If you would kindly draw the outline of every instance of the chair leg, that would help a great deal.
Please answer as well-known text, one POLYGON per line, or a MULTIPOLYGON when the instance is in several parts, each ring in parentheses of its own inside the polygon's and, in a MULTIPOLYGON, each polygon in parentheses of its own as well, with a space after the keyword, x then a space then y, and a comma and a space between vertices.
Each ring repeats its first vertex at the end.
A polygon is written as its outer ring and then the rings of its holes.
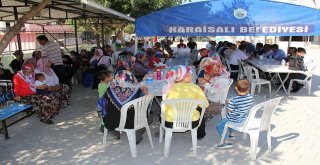
POLYGON ((293 81, 291 80, 289 84, 288 91, 289 96, 290 94, 291 89, 292 91, 292 85, 293 81))
POLYGON ((251 86, 251 95, 254 95, 256 85, 252 83, 251 86))
POLYGON ((171 143, 172 135, 172 130, 170 129, 166 129, 165 136, 165 140, 164 155, 166 157, 168 157, 171 143))
POLYGON ((272 94, 270 93, 272 93, 271 88, 271 83, 268 83, 269 87, 269 97, 270 99, 272 94))
POLYGON ((150 130, 148 125, 145 127, 147 132, 148 136, 152 149, 154 149, 154 147, 151 134, 150 130))
POLYGON ((259 132, 255 133, 249 133, 251 146, 251 160, 255 160, 256 158, 257 149, 259 136, 259 132))
POLYGON ((135 158, 137 157, 136 144, 136 134, 134 129, 130 130, 127 130, 126 132, 127 134, 130 147, 131 155, 134 159, 135 158))
POLYGON ((106 143, 108 131, 109 130, 104 127, 104 131, 103 140, 103 145, 107 144, 106 143))
POLYGON ((260 93, 261 89, 261 84, 259 84, 258 87, 258 93, 260 93))
POLYGON ((268 151, 271 152, 271 145, 272 147, 271 142, 271 132, 269 127, 267 134, 267 139, 268 147, 268 151))
POLYGON ((311 92, 312 80, 308 80, 310 81, 307 81, 307 85, 308 95, 311 95, 311 92))
POLYGON ((163 139, 163 129, 160 124, 159 135, 159 143, 162 143, 163 139))
POLYGON ((191 132, 192 136, 192 140, 193 150, 194 156, 197 156, 197 129, 192 129, 191 132))
POLYGON ((227 132, 228 129, 229 128, 225 126, 224 129, 224 131, 223 131, 219 145, 222 145, 224 142, 224 138, 227 132))

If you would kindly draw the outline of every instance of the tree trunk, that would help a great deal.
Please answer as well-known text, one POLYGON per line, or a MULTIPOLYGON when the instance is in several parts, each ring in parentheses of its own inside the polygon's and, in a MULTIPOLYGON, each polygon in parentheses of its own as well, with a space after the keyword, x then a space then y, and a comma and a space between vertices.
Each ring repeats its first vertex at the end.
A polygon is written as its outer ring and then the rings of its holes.
POLYGON ((4 53, 3 52, 6 48, 10 42, 20 31, 22 27, 29 19, 33 17, 41 11, 47 4, 51 2, 51 0, 42 0, 42 1, 39 5, 32 9, 26 14, 18 20, 17 21, 14 25, 9 31, 5 33, 3 38, 0 42, 0 54, 4 53))
POLYGON ((123 37, 120 37, 120 34, 121 36, 124 29, 124 28, 129 24, 125 23, 121 25, 118 32, 116 33, 115 37, 118 39, 123 39, 123 37))

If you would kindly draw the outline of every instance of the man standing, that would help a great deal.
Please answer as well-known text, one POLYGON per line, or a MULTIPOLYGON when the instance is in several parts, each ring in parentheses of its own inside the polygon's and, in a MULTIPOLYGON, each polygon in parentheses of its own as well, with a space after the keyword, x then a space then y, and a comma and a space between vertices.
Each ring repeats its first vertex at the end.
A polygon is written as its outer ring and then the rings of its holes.
POLYGON ((53 65, 52 64, 52 68, 58 77, 61 84, 62 83, 66 83, 65 73, 64 68, 62 55, 59 44, 54 42, 49 41, 47 37, 43 35, 41 35, 36 38, 39 43, 42 47, 41 48, 42 56, 47 56, 51 61, 53 65))

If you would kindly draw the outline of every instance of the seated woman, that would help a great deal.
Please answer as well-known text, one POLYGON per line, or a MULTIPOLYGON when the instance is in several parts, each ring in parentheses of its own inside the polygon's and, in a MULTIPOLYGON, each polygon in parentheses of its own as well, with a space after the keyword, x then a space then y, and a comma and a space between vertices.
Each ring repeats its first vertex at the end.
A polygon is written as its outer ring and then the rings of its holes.
MULTIPOLYGON (((196 85, 192 83, 192 71, 190 67, 181 65, 179 65, 174 67, 167 72, 166 77, 165 87, 163 93, 163 98, 166 99, 195 99, 202 100, 206 102, 206 107, 202 107, 204 108, 208 107, 209 104, 207 99, 204 93, 201 89, 201 88, 196 85)), ((172 127, 174 117, 174 113, 171 107, 166 107, 165 112, 166 123, 165 124, 166 127, 172 127)), ((202 139, 206 135, 205 128, 205 122, 203 119, 202 122, 200 126, 197 131, 197 136, 198 139, 202 139)), ((198 125, 199 123, 200 117, 200 113, 197 109, 193 112, 192 121, 192 126, 194 127, 198 125)))
MULTIPOLYGON (((105 95, 107 102, 106 110, 107 114, 103 119, 105 127, 115 135, 119 140, 120 136, 119 132, 113 131, 119 126, 120 120, 120 116, 121 112, 120 111, 122 106, 127 103, 142 96, 142 95, 147 93, 146 87, 141 89, 138 87, 134 87, 137 82, 134 76, 131 72, 126 70, 121 71, 117 72, 114 78, 113 82, 110 83, 110 87, 106 91, 105 95), (127 83, 131 85, 131 87, 126 87, 127 83)), ((127 118, 125 128, 130 129, 134 127, 134 109, 132 106, 127 113, 127 118)), ((142 139, 142 135, 144 131, 142 129, 136 132, 136 140, 138 144, 142 139)))
POLYGON ((15 100, 17 100, 23 103, 30 104, 32 104, 37 115, 40 119, 40 121, 46 124, 54 124, 54 122, 50 119, 54 117, 54 115, 58 113, 59 111, 59 99, 54 96, 53 94, 45 95, 38 95, 36 94, 36 90, 34 84, 35 80, 34 67, 32 64, 27 64, 21 67, 23 69, 13 76, 14 91, 15 95, 15 100))
POLYGON ((139 80, 137 81, 141 81, 146 74, 147 74, 148 70, 148 69, 145 64, 145 63, 147 60, 147 55, 143 52, 136 54, 136 59, 132 69, 133 73, 136 77, 139 80))
MULTIPOLYGON (((222 63, 214 63, 214 64, 206 66, 205 69, 205 73, 207 80, 208 83, 205 84, 205 92, 208 99, 209 100, 212 102, 219 103, 223 94, 224 93, 224 89, 228 87, 231 81, 229 77, 230 77, 230 74, 223 65, 222 63)), ((223 104, 225 103, 221 103, 219 104, 223 104)))
POLYGON ((158 58, 153 50, 147 50, 146 53, 148 55, 149 59, 148 63, 148 67, 152 69, 156 68, 157 67, 153 64, 157 64, 160 63, 160 58, 158 58))
POLYGON ((45 75, 46 83, 49 87, 52 92, 53 90, 54 95, 59 99, 60 103, 59 105, 63 108, 70 104, 71 94, 71 88, 67 85, 63 84, 59 84, 59 80, 57 76, 51 68, 52 63, 48 57, 41 57, 37 62, 37 66, 35 70, 35 73, 41 73, 45 75))
POLYGON ((196 83, 200 88, 204 89, 204 84, 207 83, 208 83, 208 77, 206 80, 205 76, 205 72, 204 68, 209 65, 213 65, 214 61, 211 57, 207 57, 203 59, 202 59, 201 63, 199 65, 199 72, 198 77, 196 83))

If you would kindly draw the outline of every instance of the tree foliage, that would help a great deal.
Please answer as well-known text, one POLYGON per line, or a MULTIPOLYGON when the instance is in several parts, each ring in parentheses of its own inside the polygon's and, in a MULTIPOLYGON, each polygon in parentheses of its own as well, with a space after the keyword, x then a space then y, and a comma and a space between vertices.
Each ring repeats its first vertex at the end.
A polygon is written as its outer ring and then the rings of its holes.
MULTIPOLYGON (((94 2, 104 6, 120 12, 135 18, 148 14, 152 12, 160 10, 174 6, 179 5, 186 1, 192 1, 190 0, 91 0, 94 2)), ((131 24, 126 22, 120 24, 118 20, 107 18, 100 21, 105 23, 105 27, 104 31, 106 36, 110 36, 113 32, 117 37, 124 30, 127 32, 134 32, 134 26, 131 24)), ((101 33, 101 26, 97 24, 97 19, 88 18, 80 20, 78 25, 80 30, 91 30, 97 34, 101 33)))

